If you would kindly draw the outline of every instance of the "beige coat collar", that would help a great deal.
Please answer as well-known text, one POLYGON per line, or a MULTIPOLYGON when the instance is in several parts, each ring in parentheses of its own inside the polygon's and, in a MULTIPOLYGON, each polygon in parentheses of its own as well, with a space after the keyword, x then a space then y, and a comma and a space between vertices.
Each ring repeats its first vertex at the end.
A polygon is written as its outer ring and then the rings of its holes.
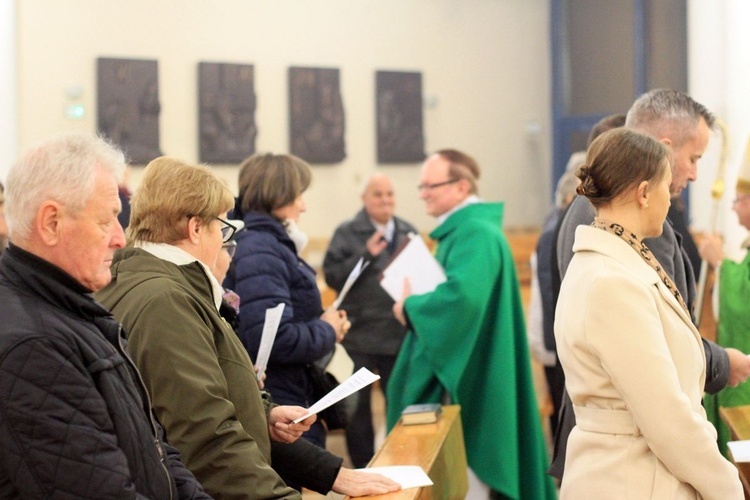
POLYGON ((653 268, 643 261, 640 255, 623 240, 616 236, 599 229, 589 226, 579 225, 576 230, 575 242, 573 246, 573 252, 592 251, 613 258, 627 268, 636 278, 656 287, 666 302, 675 310, 685 323, 689 325, 694 334, 700 339, 700 334, 693 324, 692 319, 677 300, 661 282, 660 277, 653 268))

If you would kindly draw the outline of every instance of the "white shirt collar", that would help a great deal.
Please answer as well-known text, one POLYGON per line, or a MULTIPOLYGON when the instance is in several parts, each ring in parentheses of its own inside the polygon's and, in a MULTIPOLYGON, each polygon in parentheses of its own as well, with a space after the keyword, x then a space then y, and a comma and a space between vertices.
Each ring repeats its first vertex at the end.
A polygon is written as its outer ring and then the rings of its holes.
POLYGON ((221 304, 223 289, 216 278, 213 275, 209 267, 205 264, 186 251, 176 246, 163 243, 141 242, 136 242, 133 246, 143 250, 158 258, 174 264, 178 266, 190 265, 194 262, 198 262, 206 273, 212 285, 212 297, 218 312, 221 304))
POLYGON ((377 222, 373 219, 369 218, 374 227, 378 230, 382 231, 384 237, 388 242, 392 241, 395 229, 395 224, 393 218, 390 218, 385 224, 381 224, 377 222))
POLYGON ((469 205, 478 203, 482 200, 476 195, 470 195, 463 201, 451 209, 444 213, 440 215, 436 218, 439 224, 442 224, 451 215, 461 209, 469 205))

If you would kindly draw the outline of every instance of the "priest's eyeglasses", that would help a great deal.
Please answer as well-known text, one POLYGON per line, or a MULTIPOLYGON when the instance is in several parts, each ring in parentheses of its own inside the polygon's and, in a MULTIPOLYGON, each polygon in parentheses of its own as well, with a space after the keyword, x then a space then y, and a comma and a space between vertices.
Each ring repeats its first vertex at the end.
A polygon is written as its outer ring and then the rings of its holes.
POLYGON ((459 181, 459 179, 449 179, 449 180, 441 182, 431 184, 427 183, 417 185, 418 191, 429 191, 439 187, 455 183, 459 181))

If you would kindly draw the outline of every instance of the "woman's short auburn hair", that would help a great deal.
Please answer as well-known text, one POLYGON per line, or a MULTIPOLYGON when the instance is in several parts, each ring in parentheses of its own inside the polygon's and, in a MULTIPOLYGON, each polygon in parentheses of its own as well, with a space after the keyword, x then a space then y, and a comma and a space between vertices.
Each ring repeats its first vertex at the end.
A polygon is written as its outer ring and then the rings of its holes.
POLYGON ((272 215, 275 210, 294 202, 310 185, 312 176, 310 167, 304 160, 292 155, 282 154, 278 155, 268 153, 251 156, 241 163, 238 183, 242 213, 253 211, 272 215))
POLYGON ((234 204, 234 199, 230 190, 208 167, 192 165, 171 157, 159 157, 150 162, 145 168, 140 185, 131 199, 131 217, 127 232, 128 243, 147 242, 172 244, 186 238, 189 217, 198 217, 205 222, 230 210, 234 204))

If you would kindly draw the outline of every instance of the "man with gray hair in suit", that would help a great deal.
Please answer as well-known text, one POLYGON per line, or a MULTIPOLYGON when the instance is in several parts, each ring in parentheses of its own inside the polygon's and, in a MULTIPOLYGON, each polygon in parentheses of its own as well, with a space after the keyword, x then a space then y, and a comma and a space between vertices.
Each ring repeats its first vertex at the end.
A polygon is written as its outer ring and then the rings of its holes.
MULTIPOLYGON (((323 270, 327 284, 340 293, 348 277, 361 258, 367 265, 341 304, 353 326, 342 342, 355 364, 355 370, 364 367, 379 373, 381 386, 384 395, 398 353, 407 330, 394 318, 391 310, 394 301, 379 284, 379 276, 398 247, 407 240, 409 233, 416 233, 414 226, 395 215, 395 196, 393 183, 389 177, 381 173, 375 173, 368 178, 361 195, 363 206, 353 219, 343 222, 335 231, 324 259, 323 270)), ((374 453, 374 432, 371 408, 371 388, 368 386, 360 390, 356 398, 356 408, 346 429, 347 448, 353 464, 356 468, 366 467, 374 453)))

